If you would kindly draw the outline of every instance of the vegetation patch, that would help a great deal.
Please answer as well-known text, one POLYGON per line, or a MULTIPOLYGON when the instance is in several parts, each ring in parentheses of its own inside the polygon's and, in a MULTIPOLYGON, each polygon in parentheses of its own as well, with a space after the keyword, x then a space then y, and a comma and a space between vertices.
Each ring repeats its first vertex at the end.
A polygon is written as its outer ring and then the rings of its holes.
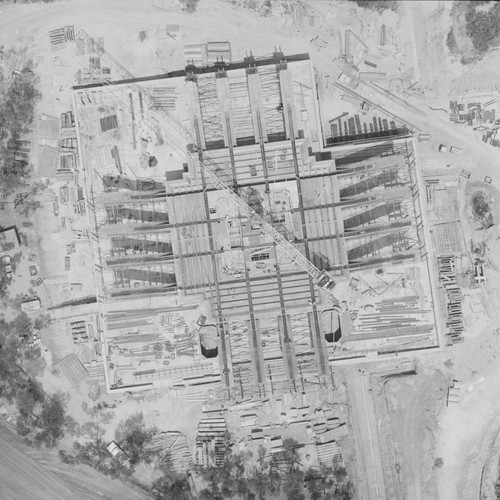
POLYGON ((455 1, 451 12, 452 22, 451 28, 447 36, 446 42, 450 53, 460 59, 463 64, 476 62, 482 58, 491 47, 497 44, 500 33, 500 3, 488 1, 455 1))
POLYGON ((181 5, 182 9, 189 13, 193 13, 196 11, 197 5, 199 2, 199 0, 179 0, 181 5))
POLYGON ((32 61, 28 61, 22 70, 11 75, 7 75, 0 80, 0 115, 2 119, 0 123, 0 194, 3 198, 15 191, 21 186, 26 184, 32 172, 32 168, 27 159, 20 160, 15 157, 12 144, 21 139, 30 132, 33 123, 35 106, 42 97, 38 89, 38 77, 34 74, 32 61))
POLYGON ((256 13, 264 17, 268 16, 273 12, 273 6, 275 10, 280 11, 285 15, 293 13, 292 7, 290 6, 288 2, 281 2, 275 1, 274 4, 269 0, 230 0, 230 3, 234 6, 240 7, 256 13))
POLYGON ((493 218, 492 211, 493 200, 488 197, 484 191, 476 191, 472 196, 472 210, 474 218, 480 225, 481 229, 486 229, 490 227, 494 224, 493 218))
POLYGON ((359 6, 365 8, 378 11, 380 12, 384 10, 389 9, 395 11, 397 10, 397 1, 393 0, 349 0, 355 3, 359 6))

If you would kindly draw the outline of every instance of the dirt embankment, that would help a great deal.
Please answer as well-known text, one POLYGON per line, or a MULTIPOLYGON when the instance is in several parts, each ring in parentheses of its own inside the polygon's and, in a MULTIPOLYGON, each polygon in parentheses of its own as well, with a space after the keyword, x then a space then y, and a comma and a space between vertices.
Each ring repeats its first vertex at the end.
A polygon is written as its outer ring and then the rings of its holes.
POLYGON ((500 447, 500 429, 498 429, 493 440, 490 444, 487 458, 482 470, 480 490, 480 500, 496 500, 497 496, 495 491, 499 473, 500 447))

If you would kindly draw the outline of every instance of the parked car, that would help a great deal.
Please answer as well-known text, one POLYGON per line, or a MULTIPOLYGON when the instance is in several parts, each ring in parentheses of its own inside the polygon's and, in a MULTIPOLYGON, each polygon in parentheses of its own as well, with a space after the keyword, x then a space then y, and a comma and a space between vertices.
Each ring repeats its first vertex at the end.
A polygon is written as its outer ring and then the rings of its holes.
POLYGON ((11 259, 10 255, 6 255, 2 257, 1 261, 3 270, 7 278, 12 279, 13 275, 13 271, 11 259))

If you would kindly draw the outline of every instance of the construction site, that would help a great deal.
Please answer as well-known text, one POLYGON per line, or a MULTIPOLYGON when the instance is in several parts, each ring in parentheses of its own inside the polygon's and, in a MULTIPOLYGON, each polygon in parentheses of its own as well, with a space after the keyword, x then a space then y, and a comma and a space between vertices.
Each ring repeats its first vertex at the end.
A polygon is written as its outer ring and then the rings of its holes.
MULTIPOLYGON (((3 480, 15 498, 36 497, 21 490, 48 462, 61 479, 72 478, 68 499, 87 480, 95 498, 160 498, 189 483, 191 498, 246 498, 242 485, 259 497, 314 498, 467 500, 492 497, 500 484, 498 444, 499 410, 500 192, 498 188, 498 51, 493 49, 479 62, 460 60, 452 54, 450 32, 464 48, 473 42, 466 37, 465 7, 487 17, 495 2, 378 2, 299 0, 163 0, 114 2, 61 0, 54 2, 4 2, 0 9, 0 82, 6 88, 27 78, 41 94, 29 133, 2 142, 16 167, 33 165, 32 179, 1 201, 0 256, 8 294, 3 298, 3 314, 14 322, 10 339, 18 348, 17 363, 36 375, 47 395, 66 393, 66 412, 78 425, 68 430, 56 448, 4 454, 3 480), (122 472, 107 486, 88 466, 122 472), (130 479, 145 492, 125 493, 130 479), (136 447, 135 432, 148 438, 136 447)), ((43 401, 26 417, 29 385, 11 405, 0 397, 0 418, 19 431, 19 416, 39 426, 43 401)), ((39 495, 55 496, 55 476, 47 474, 39 495)), ((36 438, 38 427, 18 440, 36 438)))
POLYGON ((99 332, 106 354, 106 379, 109 391, 160 386, 182 389, 199 385, 231 399, 261 398, 320 387, 333 388, 336 361, 439 346, 433 307, 434 291, 430 273, 421 202, 422 180, 415 159, 416 142, 407 127, 352 127, 342 140, 335 140, 331 115, 325 116, 309 54, 286 55, 277 49, 269 58, 247 56, 243 61, 229 62, 230 47, 221 41, 214 64, 201 67, 191 63, 179 71, 139 78, 118 64, 98 42, 82 31, 76 33, 76 51, 88 65, 82 68, 73 98, 79 153, 89 211, 95 282, 102 316, 99 332))

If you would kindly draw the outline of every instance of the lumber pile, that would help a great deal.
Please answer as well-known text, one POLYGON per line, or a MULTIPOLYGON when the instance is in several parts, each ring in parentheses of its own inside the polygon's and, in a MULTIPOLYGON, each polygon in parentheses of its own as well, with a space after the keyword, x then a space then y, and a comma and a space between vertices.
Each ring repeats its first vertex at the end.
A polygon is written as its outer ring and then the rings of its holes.
POLYGON ((464 328, 462 308, 462 302, 463 298, 460 287, 458 286, 457 281, 455 257, 451 256, 443 256, 438 258, 438 267, 439 279, 444 288, 446 295, 446 310, 447 314, 446 319, 446 334, 449 344, 459 343, 463 342, 463 334, 464 328))
POLYGON ((190 449, 187 442, 186 436, 180 432, 176 431, 166 431, 155 435, 145 444, 145 449, 155 455, 155 462, 158 464, 163 462, 167 462, 172 470, 179 473, 184 473, 192 466, 192 458, 190 449))
POLYGON ((198 431, 196 439, 196 443, 195 464, 205 467, 214 465, 218 467, 224 462, 225 449, 225 445, 227 429, 226 420, 222 417, 213 417, 209 418, 202 418, 198 425, 198 431))

